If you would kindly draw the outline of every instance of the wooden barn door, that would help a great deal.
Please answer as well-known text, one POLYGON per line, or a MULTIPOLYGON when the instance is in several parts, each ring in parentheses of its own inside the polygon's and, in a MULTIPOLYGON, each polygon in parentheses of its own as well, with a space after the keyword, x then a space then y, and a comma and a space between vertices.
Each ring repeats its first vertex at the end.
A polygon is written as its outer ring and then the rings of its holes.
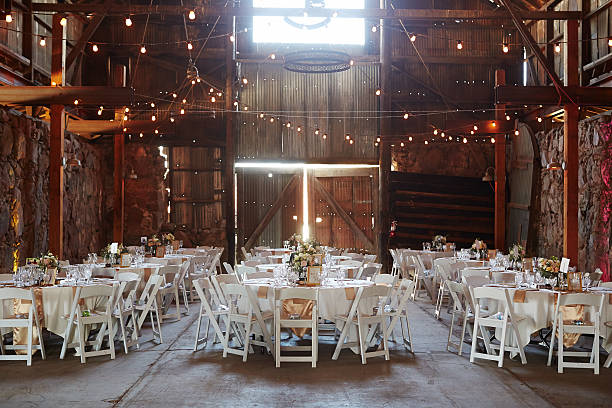
POLYGON ((309 211, 311 222, 311 235, 323 244, 340 248, 366 249, 370 251, 375 251, 374 238, 374 226, 375 202, 374 197, 377 191, 377 183, 374 170, 368 169, 357 172, 355 170, 333 171, 323 169, 314 171, 309 183, 309 193, 311 205, 309 211))
POLYGON ((238 237, 237 248, 243 246, 248 250, 256 246, 265 245, 275 247, 282 246, 283 241, 300 229, 302 224, 301 189, 301 176, 300 172, 292 173, 271 173, 267 171, 248 169, 237 169, 237 213, 238 237))
POLYGON ((533 167, 534 153, 531 138, 531 130, 525 126, 521 126, 519 136, 513 135, 510 152, 510 158, 508 175, 509 197, 507 217, 508 217, 506 241, 509 247, 515 243, 521 243, 525 248, 528 239, 529 219, 533 171, 533 167))

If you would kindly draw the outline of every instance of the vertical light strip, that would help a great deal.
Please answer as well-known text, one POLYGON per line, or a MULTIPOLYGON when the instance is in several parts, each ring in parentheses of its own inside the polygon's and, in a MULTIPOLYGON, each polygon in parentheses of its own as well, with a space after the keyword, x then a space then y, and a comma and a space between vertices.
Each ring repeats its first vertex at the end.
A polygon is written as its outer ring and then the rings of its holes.
POLYGON ((306 241, 309 237, 309 227, 308 223, 309 217, 308 218, 309 213, 308 204, 308 172, 305 167, 303 170, 303 219, 302 238, 306 241))

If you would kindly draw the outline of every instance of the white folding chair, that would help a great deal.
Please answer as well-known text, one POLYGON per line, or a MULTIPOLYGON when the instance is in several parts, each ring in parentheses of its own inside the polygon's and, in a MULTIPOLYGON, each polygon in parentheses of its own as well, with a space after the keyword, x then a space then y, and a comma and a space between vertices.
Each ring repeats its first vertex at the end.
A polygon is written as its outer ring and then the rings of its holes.
POLYGON ((274 342, 276 367, 280 367, 280 362, 310 362, 313 368, 315 367, 318 359, 318 314, 317 310, 318 302, 318 290, 309 288, 280 288, 275 290, 275 312, 274 321, 275 329, 274 342), (311 345, 281 346, 281 328, 310 328, 312 335, 311 345), (311 314, 310 318, 301 315, 299 319, 283 318, 283 301, 296 299, 305 302, 312 302, 311 314), (310 351, 312 355, 308 356, 281 355, 281 351, 310 351))
POLYGON ((224 267, 227 274, 236 276, 239 282, 242 282, 243 278, 243 276, 239 275, 238 272, 239 265, 236 265, 236 269, 232 268, 232 267, 229 263, 225 262, 223 262, 223 267, 224 267))
POLYGON ((140 283, 140 278, 138 274, 126 272, 117 275, 120 282, 119 290, 117 292, 113 307, 113 316, 115 319, 115 323, 113 326, 113 339, 117 329, 117 322, 121 331, 121 336, 123 343, 125 352, 127 355, 129 347, 134 346, 139 350, 138 337, 138 331, 135 310, 133 305, 136 298, 136 291, 140 283), (130 332, 129 339, 127 333, 130 332))
POLYGON ((242 356, 243 362, 247 361, 248 355, 252 350, 251 345, 258 345, 267 348, 271 353, 270 337, 267 332, 266 322, 274 318, 273 313, 262 314, 259 310, 257 304, 253 302, 249 293, 249 288, 241 284, 224 284, 223 291, 228 303, 229 308, 228 315, 228 326, 225 333, 225 344, 223 357, 227 357, 227 354, 234 354, 242 356), (242 349, 238 348, 234 348, 230 346, 230 331, 233 327, 236 331, 240 332, 243 339, 242 349), (255 329, 256 325, 263 334, 264 342, 251 339, 251 335, 257 335, 258 333, 255 329), (239 305, 243 305, 248 310, 244 311, 239 310, 239 305))
POLYGON ((177 320, 181 320, 181 316, 179 291, 183 293, 183 298, 187 313, 188 313, 188 308, 187 297, 184 282, 185 275, 189 266, 188 262, 184 262, 176 268, 173 266, 168 266, 160 268, 160 275, 164 276, 167 283, 159 289, 158 293, 162 302, 162 310, 161 321, 170 317, 176 317, 177 320), (172 314, 167 314, 168 311, 173 301, 177 310, 172 314))
POLYGON ((236 265, 235 269, 235 273, 241 283, 244 279, 248 279, 250 278, 246 275, 253 273, 257 272, 257 271, 256 267, 254 267, 243 265, 236 265))
POLYGON ((481 268, 473 268, 467 267, 469 268, 464 268, 461 272, 461 276, 464 277, 480 276, 489 278, 490 274, 490 270, 489 269, 481 268))
POLYGON ((462 349, 464 342, 465 334, 467 326, 473 323, 473 315, 469 310, 468 305, 462 299, 466 300, 464 284, 452 281, 453 280, 447 280, 445 284, 449 292, 451 298, 453 302, 453 306, 451 314, 451 321, 449 329, 447 344, 447 351, 451 352, 451 347, 455 347, 459 356, 462 354, 462 349), (459 321, 461 318, 461 335, 458 343, 452 342, 452 336, 455 320, 459 321))
POLYGON ((342 349, 358 346, 360 351, 362 364, 366 364, 367 357, 384 356, 385 360, 389 360, 386 320, 383 310, 379 308, 375 314, 372 309, 366 310, 373 304, 378 305, 379 299, 388 297, 391 287, 386 285, 376 285, 372 286, 359 288, 347 315, 336 315, 336 326, 342 330, 333 355, 332 359, 336 361, 342 349), (367 352, 368 342, 368 333, 371 329, 374 333, 379 325, 381 329, 380 332, 383 333, 382 340, 376 351, 367 352), (345 342, 350 328, 353 324, 357 328, 358 338, 358 342, 345 342))
POLYGON ((513 304, 507 289, 487 287, 477 287, 472 290, 475 304, 475 309, 474 326, 472 336, 472 345, 470 357, 472 364, 476 358, 497 361, 500 368, 503 367, 504 356, 506 351, 517 352, 520 354, 522 364, 526 364, 527 362, 524 352, 524 347, 518 331, 518 323, 526 317, 517 315, 513 312, 513 304), (476 334, 479 328, 497 328, 501 329, 500 346, 490 344, 490 349, 485 353, 481 353, 476 351, 477 336, 476 334), (483 314, 481 307, 485 302, 497 302, 499 312, 494 314, 483 314), (508 344, 508 337, 513 338, 516 346, 508 344), (495 354, 494 349, 499 349, 499 353, 495 354), (510 326, 511 332, 506 332, 510 326))
MULTIPOLYGON (((217 299, 213 299, 213 300, 219 310, 229 311, 229 303, 224 293, 223 288, 226 284, 240 284, 236 275, 221 274, 219 275, 214 275, 210 277, 211 282, 213 286, 214 291, 211 291, 211 295, 215 295, 217 299)), ((228 331, 228 330, 232 331, 227 321, 227 313, 223 314, 225 325, 225 330, 228 331)), ((234 331, 240 341, 243 341, 238 332, 234 331)), ((219 317, 217 317, 218 324, 220 321, 219 317)), ((224 340, 221 337, 220 340, 224 340)))
POLYGON ((364 266, 359 269, 358 273, 355 277, 356 280, 361 280, 365 279, 370 278, 370 280, 374 280, 376 276, 381 272, 382 266, 381 264, 369 264, 366 266, 364 266))
POLYGON ((400 323, 403 344, 405 348, 414 354, 413 342, 408 317, 407 304, 412 294, 413 290, 414 282, 408 279, 402 279, 397 290, 397 303, 394 305, 393 303, 384 307, 384 315, 389 319, 389 323, 385 337, 388 339, 390 335, 393 342, 395 342, 394 329, 398 322, 400 323))
POLYGON ((390 247, 389 251, 392 257, 393 261, 391 272, 391 274, 395 275, 399 273, 400 267, 400 263, 396 249, 391 249, 390 247))
POLYGON ((160 287, 164 279, 162 275, 151 275, 144 288, 138 301, 133 305, 138 315, 137 318, 137 330, 142 334, 142 327, 148 315, 150 317, 153 335, 153 339, 158 338, 160 343, 163 343, 159 306, 157 302, 157 295, 160 287), (155 326, 155 320, 157 320, 157 330, 155 326))
POLYGON ((592 368, 595 374, 599 374, 599 341, 601 312, 603 307, 604 296, 600 294, 575 293, 559 294, 555 307, 553 329, 547 364, 549 367, 551 364, 555 339, 558 333, 557 347, 558 373, 563 373, 564 367, 571 368, 592 368), (594 336, 592 346, 591 352, 569 351, 564 351, 563 338, 564 333, 589 334, 594 336), (570 321, 564 319, 562 308, 571 306, 584 306, 584 316, 589 316, 590 320, 570 321), (564 360, 564 356, 571 357, 590 357, 590 362, 569 362, 564 360))
POLYGON ((119 283, 114 283, 113 286, 107 285, 78 286, 73 300, 60 356, 60 359, 63 359, 68 348, 79 348, 79 352, 81 363, 86 363, 86 358, 95 356, 106 355, 110 355, 112 360, 115 358, 115 354, 113 330, 113 300, 117 294, 119 287, 119 283), (100 325, 99 333, 95 340, 91 341, 87 339, 91 325, 100 325), (108 335, 108 349, 100 349, 104 335, 108 335), (76 343, 70 343, 73 336, 75 325, 78 331, 77 335, 78 339, 76 343), (86 351, 87 346, 94 346, 93 351, 86 351), (86 302, 94 306, 90 309, 86 306, 86 302))
POLYGON ((250 259, 252 255, 246 251, 245 247, 243 245, 241 248, 242 255, 243 253, 244 260, 248 260, 250 259))
POLYGON ((260 271, 262 272, 256 271, 254 272, 247 272, 246 277, 246 279, 258 279, 267 278, 271 279, 274 277, 274 273, 272 272, 260 271))
POLYGON ((435 318, 440 319, 441 308, 445 294, 446 283, 450 278, 447 268, 440 264, 437 264, 435 267, 439 277, 440 281, 436 301, 435 318))
POLYGON ((420 255, 412 256, 413 263, 415 268, 414 280, 415 284, 413 295, 413 300, 415 300, 418 295, 418 292, 424 290, 432 300, 434 300, 433 287, 433 277, 428 272, 425 268, 423 261, 420 255), (421 285, 423 285, 424 289, 421 289, 421 285))
POLYGON ((355 260, 344 260, 339 262, 339 265, 349 266, 354 267, 359 267, 363 265, 363 262, 355 260))
POLYGON ((46 359, 46 355, 44 345, 42 333, 42 329, 35 302, 34 289, 26 289, 8 287, 4 288, 0 288, 0 328, 23 328, 27 329, 27 345, 4 345, 3 338, 0 333, 0 360, 26 360, 26 365, 31 367, 33 350, 41 350, 42 360, 46 359), (2 316, 2 302, 7 301, 13 302, 16 300, 26 301, 32 303, 27 314, 22 313, 6 316, 2 316), (10 355, 6 354, 6 350, 26 350, 26 355, 20 354, 10 355), (39 341, 38 345, 33 344, 34 340, 34 330, 36 329, 39 341))
POLYGON ((195 342, 193 352, 197 351, 198 346, 203 343, 206 348, 210 326, 212 324, 215 334, 223 343, 223 347, 226 347, 224 335, 220 328, 218 321, 220 315, 226 315, 228 310, 229 309, 221 307, 218 303, 215 304, 216 295, 214 292, 214 288, 209 278, 202 278, 193 281, 194 287, 201 301, 200 309, 196 329, 195 342), (202 319, 206 315, 207 319, 207 323, 204 337, 200 339, 200 335, 202 319), (208 299, 210 299, 216 310, 213 310, 213 307, 208 299))

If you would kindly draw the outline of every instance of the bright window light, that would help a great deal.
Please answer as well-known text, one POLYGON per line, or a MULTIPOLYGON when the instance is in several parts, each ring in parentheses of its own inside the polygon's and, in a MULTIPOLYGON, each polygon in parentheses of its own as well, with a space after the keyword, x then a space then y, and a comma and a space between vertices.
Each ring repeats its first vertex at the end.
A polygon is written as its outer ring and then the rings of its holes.
MULTIPOLYGON (((253 42, 258 43, 278 43, 327 44, 365 45, 365 24, 364 19, 356 18, 328 17, 306 17, 253 16, 253 42)), ((305 8, 307 1, 303 0, 253 0, 253 6, 261 8, 305 8)), ((316 3, 324 3, 324 8, 333 9, 364 9, 364 0, 324 0, 316 3)))

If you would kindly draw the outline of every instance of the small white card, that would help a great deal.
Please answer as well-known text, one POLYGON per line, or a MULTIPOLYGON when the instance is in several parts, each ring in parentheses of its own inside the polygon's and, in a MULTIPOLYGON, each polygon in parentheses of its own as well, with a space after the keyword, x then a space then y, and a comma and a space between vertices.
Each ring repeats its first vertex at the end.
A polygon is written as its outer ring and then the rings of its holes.
POLYGON ((112 242, 114 243, 111 243, 109 251, 111 252, 109 253, 116 254, 118 251, 118 243, 116 242, 112 242))
POLYGON ((567 273, 569 269, 569 265, 570 259, 566 258, 562 258, 560 265, 560 272, 565 273, 567 273))

